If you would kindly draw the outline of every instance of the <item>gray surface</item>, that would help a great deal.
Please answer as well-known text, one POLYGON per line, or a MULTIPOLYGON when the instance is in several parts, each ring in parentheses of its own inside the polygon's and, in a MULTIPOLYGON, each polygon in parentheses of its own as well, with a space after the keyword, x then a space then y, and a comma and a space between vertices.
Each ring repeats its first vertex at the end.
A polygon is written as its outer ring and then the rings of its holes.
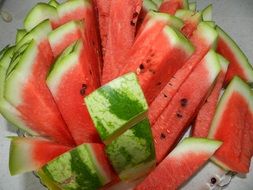
MULTIPOLYGON (((253 0, 197 0, 199 10, 212 2, 214 6, 214 19, 216 23, 226 30, 239 44, 251 61, 253 60, 252 48, 253 44, 253 40, 252 36, 253 32, 253 0)), ((32 173, 11 177, 8 170, 8 163, 9 141, 5 138, 6 136, 15 135, 14 130, 8 126, 4 119, 0 118, 0 182, 0 190, 42 190, 44 189, 32 173)), ((24 18, 25 14, 33 5, 37 1, 33 0, 8 0, 4 3, 3 10, 10 12, 13 17, 13 21, 10 23, 4 23, 0 18, 0 49, 9 43, 14 42, 16 30, 18 28, 22 28, 22 19, 24 18)), ((243 178, 235 177, 231 184, 227 189, 234 190, 253 190, 253 167, 250 174, 243 178)))

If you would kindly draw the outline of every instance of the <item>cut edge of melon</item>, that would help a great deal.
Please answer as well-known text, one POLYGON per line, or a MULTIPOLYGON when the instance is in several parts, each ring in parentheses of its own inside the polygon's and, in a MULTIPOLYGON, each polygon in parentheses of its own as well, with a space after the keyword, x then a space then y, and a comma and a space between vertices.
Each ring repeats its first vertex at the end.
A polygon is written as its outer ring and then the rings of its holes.
POLYGON ((69 14, 67 13, 72 13, 74 10, 84 8, 88 8, 86 7, 92 8, 91 5, 88 0, 70 0, 72 1, 67 1, 61 4, 57 7, 57 11, 60 18, 63 16, 69 14))
POLYGON ((49 5, 54 7, 57 8, 60 4, 58 1, 54 0, 50 0, 48 3, 49 5))
POLYGON ((218 160, 215 156, 214 154, 211 158, 211 161, 214 163, 218 166, 227 171, 232 171, 232 169, 224 163, 218 160))
POLYGON ((235 56, 243 71, 246 76, 248 81, 246 82, 253 82, 253 69, 247 57, 240 48, 234 40, 222 29, 218 26, 216 26, 216 29, 218 33, 219 37, 222 40, 226 43, 235 56))
POLYGON ((194 11, 196 11, 197 5, 197 3, 195 2, 191 2, 193 3, 189 3, 189 10, 194 11))
POLYGON ((221 66, 223 72, 226 73, 229 65, 231 63, 221 55, 217 53, 218 59, 221 66))
POLYGON ((209 5, 205 8, 202 10, 202 15, 203 21, 212 21, 213 7, 211 3, 210 5, 209 5))
POLYGON ((28 31, 29 31, 33 28, 37 26, 37 25, 45 20, 49 19, 50 21, 54 21, 58 19, 58 14, 56 8, 46 3, 38 3, 37 5, 33 7, 27 15, 24 20, 24 28, 28 31))
POLYGON ((180 49, 184 51, 188 56, 192 55, 195 50, 194 46, 191 43, 182 33, 175 28, 169 27, 170 26, 165 26, 163 30, 163 33, 167 36, 168 40, 171 45, 180 49))
POLYGON ((242 97, 246 99, 246 102, 248 102, 250 111, 253 113, 253 94, 250 87, 249 87, 247 83, 246 83, 240 78, 236 76, 232 79, 232 80, 227 87, 220 100, 217 106, 217 107, 213 120, 211 124, 210 130, 208 136, 208 138, 214 138, 214 136, 218 128, 219 122, 224 111, 229 100, 231 96, 234 92, 239 93, 242 97))
POLYGON ((24 29, 18 29, 16 35, 15 41, 16 45, 26 34, 28 32, 24 29))

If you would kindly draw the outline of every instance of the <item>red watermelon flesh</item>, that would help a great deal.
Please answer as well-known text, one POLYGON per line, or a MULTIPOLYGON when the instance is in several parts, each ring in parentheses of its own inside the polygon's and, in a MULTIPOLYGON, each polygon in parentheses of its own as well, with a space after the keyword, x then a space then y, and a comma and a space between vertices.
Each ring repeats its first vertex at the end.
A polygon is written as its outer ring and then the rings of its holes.
POLYGON ((214 154, 213 161, 214 161, 225 169, 234 171, 240 173, 248 173, 250 164, 251 158, 253 154, 253 116, 253 96, 250 87, 243 81, 238 77, 234 77, 228 86, 220 100, 213 120, 211 126, 210 131, 208 137, 212 139, 218 139, 224 142, 218 151, 214 154))
POLYGON ((157 119, 161 114, 162 112, 167 106, 171 101, 172 98, 176 93, 180 87, 188 77, 196 66, 206 54, 210 48, 214 45, 217 38, 217 34, 216 31, 207 24, 203 22, 199 24, 198 28, 190 39, 191 43, 193 44, 195 48, 195 52, 193 54, 187 61, 184 65, 171 79, 165 86, 151 104, 150 106, 149 113, 149 118, 152 126, 156 121, 157 119))
POLYGON ((165 26, 157 36, 155 29, 148 28, 149 33, 147 35, 145 30, 139 37, 127 55, 128 59, 126 61, 125 66, 121 71, 121 75, 129 72, 136 72, 141 86, 148 103, 150 104, 152 101, 162 89, 164 86, 175 73, 186 61, 190 57, 194 50, 191 44, 175 29, 165 26), (150 33, 153 29, 154 33, 150 33), (142 44, 147 43, 147 46, 142 44), (161 49, 161 44, 163 45, 161 49))
POLYGON ((142 6, 142 0, 118 0, 116 1, 112 1, 110 7, 110 14, 108 22, 108 31, 107 40, 104 59, 104 63, 102 79, 102 84, 104 84, 119 76, 120 72, 120 69, 124 66, 122 61, 125 57, 126 52, 131 48, 134 42, 136 27, 137 20, 142 6), (124 14, 121 12, 124 11, 124 14))
POLYGON ((220 146, 222 142, 205 139, 199 138, 186 138, 148 175, 141 184, 137 186, 136 190, 148 190, 152 189, 159 190, 171 190, 180 189, 181 184, 182 185, 202 167, 220 146))
POLYGON ((181 86, 171 100, 171 101, 161 114, 155 123, 152 127, 152 131, 155 145, 156 155, 156 159, 159 164, 167 154, 172 149, 183 133, 192 121, 195 113, 197 109, 201 104, 203 100, 207 95, 215 80, 220 71, 220 66, 217 57, 216 53, 211 49, 208 53, 201 61, 189 76, 185 82, 181 86), (193 92, 199 92, 197 93, 191 93, 193 92))
POLYGON ((228 66, 229 62, 222 57, 218 55, 220 64, 221 64, 222 68, 222 70, 218 77, 215 85, 211 93, 204 104, 199 111, 195 120, 195 122, 192 128, 192 136, 199 137, 207 137, 209 132, 210 127, 213 117, 215 113, 216 108, 219 97, 223 84, 228 66))
POLYGON ((86 53, 83 44, 81 40, 80 40, 76 42, 69 48, 73 48, 71 53, 59 58, 56 62, 53 68, 50 72, 47 78, 47 84, 66 123, 70 132, 76 143, 79 145, 83 143, 96 142, 100 142, 99 137, 90 117, 87 109, 85 105, 83 105, 83 98, 90 93, 98 87, 93 83, 93 78, 89 71, 89 64, 87 64, 86 53))
POLYGON ((72 148, 71 147, 60 145, 44 139, 38 138, 24 137, 26 138, 20 137, 13 137, 11 140, 10 152, 9 165, 11 175, 15 175, 20 173, 38 170, 39 169, 47 163, 52 160, 56 157, 70 150, 72 148))
POLYGON ((253 80, 253 69, 248 59, 233 39, 227 34, 221 28, 217 26, 216 29, 217 30, 219 35, 217 47, 217 52, 219 53, 227 59, 230 63, 226 76, 224 84, 227 85, 230 81, 235 75, 239 76, 246 81, 252 84, 253 80))
POLYGON ((178 9, 188 9, 188 5, 187 0, 165 0, 160 6, 159 11, 162 12, 167 13, 173 15, 175 14, 178 9))

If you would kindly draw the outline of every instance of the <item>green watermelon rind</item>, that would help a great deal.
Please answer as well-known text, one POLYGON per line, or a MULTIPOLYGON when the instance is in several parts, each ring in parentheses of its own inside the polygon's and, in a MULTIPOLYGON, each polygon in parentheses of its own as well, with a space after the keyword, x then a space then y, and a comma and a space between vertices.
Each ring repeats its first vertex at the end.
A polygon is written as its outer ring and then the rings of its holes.
MULTIPOLYGON (((219 123, 220 118, 226 107, 227 103, 229 100, 229 99, 234 92, 238 93, 243 97, 244 97, 248 103, 250 111, 253 112, 253 95, 250 87, 240 78, 236 76, 235 76, 229 84, 221 98, 219 102, 213 119, 208 136, 208 138, 213 139, 219 123)), ((214 162, 226 170, 232 170, 227 165, 219 160, 214 156, 212 159, 214 162)))
POLYGON ((249 61, 247 57, 240 48, 234 40, 222 29, 218 26, 216 26, 216 31, 218 32, 219 38, 221 38, 230 48, 230 49, 233 53, 237 60, 244 72, 248 81, 246 82, 253 82, 253 70, 252 66, 249 61))
POLYGON ((46 187, 47 187, 48 190, 61 190, 61 188, 56 185, 43 171, 42 169, 41 169, 37 171, 36 174, 40 179, 40 182, 46 187))
POLYGON ((215 28, 216 24, 214 21, 205 21, 205 23, 206 23, 213 28, 215 28))
POLYGON ((6 73, 12 57, 14 51, 14 47, 11 47, 7 49, 3 56, 0 60, 0 104, 0 112, 5 118, 5 119, 11 123, 16 127, 23 130, 32 135, 37 135, 37 133, 30 129, 27 125, 22 119, 19 111, 14 108, 5 98, 4 96, 5 86, 6 73))
POLYGON ((151 1, 159 8, 163 1, 164 0, 149 0, 151 1))
POLYGON ((195 2, 191 2, 193 3, 189 3, 189 10, 194 11, 196 11, 197 5, 197 3, 195 2))
POLYGON ((219 61, 219 62, 221 66, 222 71, 225 73, 227 72, 228 67, 230 63, 230 62, 221 55, 217 53, 217 54, 219 61))
POLYGON ((110 142, 129 128, 133 126, 141 121, 146 118, 148 107, 147 103, 138 81, 137 77, 135 73, 129 73, 115 79, 93 92, 89 95, 85 97, 85 102, 94 124, 101 138, 105 144, 110 144, 110 142))
POLYGON ((190 21, 198 23, 202 21, 202 14, 201 12, 197 12, 186 9, 180 9, 176 11, 175 16, 183 20, 184 21, 190 21))
POLYGON ((15 43, 17 44, 26 34, 28 32, 24 29, 18 29, 16 35, 15 43))
POLYGON ((106 146, 106 152, 116 172, 118 173, 121 180, 134 180, 139 178, 147 174, 151 170, 155 167, 156 162, 155 157, 155 151, 153 141, 152 133, 148 119, 146 119, 129 129, 121 135, 116 139, 112 141, 112 143, 106 146))
POLYGON ((158 6, 151 0, 143 0, 143 8, 146 12, 151 11, 157 11, 158 10, 158 6))
POLYGON ((183 9, 187 9, 188 11, 189 7, 189 3, 188 0, 182 0, 183 4, 183 9))
POLYGON ((212 21, 213 7, 211 3, 210 5, 209 5, 205 8, 202 10, 202 15, 203 21, 212 21))
POLYGON ((48 3, 49 5, 54 7, 56 8, 61 4, 55 0, 50 0, 48 3))
POLYGON ((61 188, 66 189, 77 189, 84 185, 87 188, 93 189, 97 189, 109 181, 102 181, 106 178, 101 179, 98 173, 98 167, 94 161, 95 158, 93 154, 90 150, 90 144, 83 144, 70 151, 65 153, 46 164, 42 169, 49 178, 54 182, 61 188))
POLYGON ((47 4, 48 3, 39 3, 31 9, 27 15, 24 20, 24 28, 28 31, 29 31, 33 28, 37 26, 37 25, 45 20, 49 19, 51 22, 52 20, 54 21, 58 20, 58 14, 56 8, 47 4))

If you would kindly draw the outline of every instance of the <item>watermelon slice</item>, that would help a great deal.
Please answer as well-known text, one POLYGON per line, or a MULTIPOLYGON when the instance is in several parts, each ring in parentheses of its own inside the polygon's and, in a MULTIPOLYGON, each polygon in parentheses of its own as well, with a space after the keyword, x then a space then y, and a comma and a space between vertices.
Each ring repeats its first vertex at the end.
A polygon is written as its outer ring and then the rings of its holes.
POLYGON ((134 73, 130 73, 116 79, 105 85, 101 87, 86 97, 85 96, 85 101, 90 114, 94 124, 101 138, 105 144, 109 144, 114 139, 125 131, 144 119, 145 119, 148 107, 145 98, 141 89, 139 85, 137 77, 134 73))
POLYGON ((204 9, 202 11, 202 15, 203 21, 212 21, 212 17, 213 7, 211 3, 210 5, 209 5, 204 9))
POLYGON ((156 154, 156 158, 158 163, 162 161, 169 151, 171 151, 175 144, 180 138, 183 133, 187 128, 192 121, 194 117, 196 110, 200 106, 207 95, 221 69, 216 53, 211 49, 206 56, 205 56, 188 77, 186 81, 181 85, 177 92, 172 98, 170 103, 164 110, 155 123, 152 127, 152 129, 155 145, 156 154), (199 93, 191 93, 196 91, 199 93))
POLYGON ((178 9, 186 9, 190 8, 188 6, 188 0, 164 0, 159 9, 160 12, 168 13, 169 14, 174 15, 178 9))
POLYGON ((222 143, 218 141, 211 140, 199 138, 186 138, 156 167, 154 171, 150 173, 146 179, 139 185, 137 186, 136 190, 147 190, 154 189, 159 190, 180 189, 180 186, 185 182, 199 170, 215 152, 219 148, 222 143))
POLYGON ((18 29, 17 31, 15 43, 17 44, 26 34, 28 32, 24 29, 18 29))
POLYGON ((141 86, 148 103, 150 104, 153 100, 159 93, 162 89, 175 73, 187 60, 191 56, 194 51, 194 48, 190 42, 178 31, 168 26, 164 26, 162 30, 158 28, 151 33, 148 34, 143 32, 141 36, 138 37, 141 39, 136 39, 135 43, 127 55, 128 59, 126 59, 125 67, 121 70, 121 74, 132 72, 136 72, 141 86))
POLYGON ((218 56, 219 62, 222 68, 222 70, 218 77, 215 85, 211 93, 207 99, 205 103, 201 108, 198 113, 197 117, 196 117, 194 125, 192 129, 192 135, 196 137, 207 137, 209 132, 210 127, 216 108, 220 93, 225 77, 229 63, 226 59, 219 55, 218 56))
POLYGON ((127 181, 137 179, 147 174, 150 170, 154 168, 156 163, 155 160, 155 153, 153 141, 152 134, 149 121, 146 119, 129 129, 120 136, 113 140, 112 143, 106 146, 106 152, 115 170, 119 175, 120 179, 127 181))
POLYGON ((217 52, 219 53, 227 59, 230 63, 226 76, 225 80, 225 84, 228 84, 231 79, 236 75, 239 76, 246 81, 252 84, 253 80, 253 69, 248 59, 236 43, 237 42, 233 41, 231 37, 227 34, 218 26, 216 26, 216 29, 219 35, 217 47, 217 52))
POLYGON ((36 174, 40 179, 40 182, 46 187, 47 187, 48 190, 61 190, 60 187, 59 187, 45 174, 42 169, 41 169, 37 171, 36 174))
POLYGON ((58 2, 55 0, 50 0, 48 3, 49 5, 55 7, 56 8, 60 5, 59 2, 58 2))
POLYGON ((141 0, 119 0, 115 1, 111 1, 110 8, 110 15, 108 21, 108 31, 106 47, 104 59, 104 65, 102 79, 102 85, 120 76, 120 70, 124 65, 123 61, 125 57, 126 53, 131 47, 133 45, 136 29, 136 25, 139 13, 140 13, 142 2, 141 0), (124 10, 124 14, 122 14, 122 10, 124 10))
POLYGON ((194 11, 196 11, 197 5, 197 3, 195 2, 191 2, 193 3, 189 3, 189 10, 194 11))
POLYGON ((167 106, 170 102, 172 98, 187 78, 192 71, 201 60, 206 54, 211 47, 215 45, 217 37, 217 33, 214 29, 204 22, 201 22, 198 26, 197 30, 195 31, 190 39, 191 42, 195 47, 196 48, 194 53, 181 69, 178 71, 170 81, 162 90, 152 103, 151 103, 149 111, 149 118, 152 126, 156 121, 157 119, 161 114, 162 112, 167 106))
POLYGON ((11 141, 9 159, 9 168, 11 175, 16 175, 22 173, 31 171, 35 171, 37 170, 47 163, 52 160, 56 157, 70 150, 71 148, 67 146, 56 144, 47 140, 38 138, 20 137, 11 137, 11 141))
POLYGON ((79 40, 65 50, 62 56, 60 56, 56 62, 48 75, 46 82, 67 125, 70 132, 75 141, 78 145, 86 142, 101 142, 95 128, 89 115, 87 108, 83 104, 83 98, 89 94, 97 88, 89 71, 90 70, 90 66, 87 62, 85 55, 85 51, 84 46, 81 40, 79 40))
POLYGON ((105 155, 104 148, 103 144, 83 144, 70 151, 65 153, 53 160, 48 163, 42 168, 46 175, 62 189, 94 189, 98 189, 104 185, 111 181, 114 175, 107 159, 105 155))
POLYGON ((234 171, 240 173, 245 173, 249 172, 250 161, 253 154, 253 112, 253 95, 251 90, 249 86, 242 80, 238 77, 234 77, 228 86, 220 100, 211 125, 210 131, 208 137, 212 139, 215 139, 223 141, 223 144, 213 157, 213 161, 224 168, 224 169, 234 171))
POLYGON ((45 81, 47 73, 52 62, 49 57, 52 57, 52 53, 50 49, 49 43, 45 40, 38 44, 33 39, 29 44, 22 55, 21 55, 18 63, 6 79, 5 92, 5 97, 16 109, 20 111, 23 120, 30 124, 32 126, 31 129, 35 131, 41 135, 48 137, 58 142, 68 145, 72 145, 74 144, 73 140, 68 131, 60 113, 57 107, 49 90, 46 85, 45 81), (48 57, 43 56, 47 53, 48 57))

